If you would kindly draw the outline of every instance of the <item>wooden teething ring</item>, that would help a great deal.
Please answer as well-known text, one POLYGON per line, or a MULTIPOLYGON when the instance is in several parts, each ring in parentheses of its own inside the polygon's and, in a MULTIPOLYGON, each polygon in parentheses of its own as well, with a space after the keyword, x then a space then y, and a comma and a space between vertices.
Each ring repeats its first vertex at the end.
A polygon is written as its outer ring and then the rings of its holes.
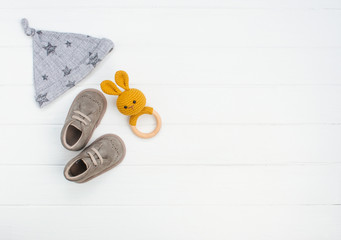
POLYGON ((145 133, 141 132, 134 126, 130 125, 131 129, 132 129, 133 133, 139 137, 144 138, 151 138, 155 136, 159 131, 161 127, 161 118, 159 114, 154 110, 153 111, 152 115, 155 117, 157 126, 156 127, 153 131, 149 133, 145 133))

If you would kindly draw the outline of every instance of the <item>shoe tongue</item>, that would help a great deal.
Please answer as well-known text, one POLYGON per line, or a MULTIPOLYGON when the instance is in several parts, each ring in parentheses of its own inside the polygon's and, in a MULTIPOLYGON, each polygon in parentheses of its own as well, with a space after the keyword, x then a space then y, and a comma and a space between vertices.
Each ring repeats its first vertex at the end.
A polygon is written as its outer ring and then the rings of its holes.
MULTIPOLYGON (((96 148, 100 154, 103 159, 106 159, 108 154, 108 150, 107 152, 108 147, 107 144, 109 143, 105 142, 102 142, 101 144, 96 147, 96 148)), ((96 160, 98 158, 97 154, 96 156, 96 160)))
POLYGON ((92 165, 93 167, 93 163, 90 157, 84 157, 80 159, 84 160, 82 161, 85 162, 89 169, 92 165))
MULTIPOLYGON (((106 158, 106 154, 105 147, 102 146, 102 144, 99 145, 94 148, 100 153, 102 158, 104 159, 106 158)), ((94 164, 89 155, 88 154, 81 159, 89 166, 93 166, 94 164)), ((94 156, 95 160, 98 163, 96 164, 100 164, 101 163, 100 159, 96 153, 91 149, 89 149, 89 152, 94 156)))
MULTIPOLYGON (((89 110, 89 108, 81 104, 79 104, 79 105, 76 109, 84 114, 88 116, 93 113, 89 110)), ((84 124, 80 121, 76 119, 74 119, 73 123, 70 124, 82 131, 84 127, 84 124)), ((80 115, 76 113, 74 113, 74 115, 79 117, 83 119, 84 118, 80 115)), ((89 122, 87 121, 89 120, 85 119, 86 122, 89 122)))
POLYGON ((83 124, 78 120, 74 120, 70 125, 74 126, 75 127, 81 131, 83 131, 83 124))

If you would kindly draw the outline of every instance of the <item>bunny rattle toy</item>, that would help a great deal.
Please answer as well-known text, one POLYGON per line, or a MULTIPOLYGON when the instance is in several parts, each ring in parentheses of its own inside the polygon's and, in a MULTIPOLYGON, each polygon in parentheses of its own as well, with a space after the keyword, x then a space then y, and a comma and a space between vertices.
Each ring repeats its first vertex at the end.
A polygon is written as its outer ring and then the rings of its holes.
POLYGON ((134 134, 142 138, 150 138, 155 136, 159 131, 161 127, 161 119, 159 114, 154 110, 150 107, 146 107, 146 99, 144 95, 139 89, 129 88, 129 79, 128 74, 124 71, 117 71, 115 75, 115 83, 126 91, 122 92, 112 81, 108 80, 103 81, 100 85, 103 92, 110 95, 118 95, 116 104, 118 109, 122 114, 130 116, 129 123, 134 134), (156 128, 152 132, 148 133, 143 133, 136 129, 136 125, 138 117, 144 114, 152 114, 156 118, 157 124, 156 128))

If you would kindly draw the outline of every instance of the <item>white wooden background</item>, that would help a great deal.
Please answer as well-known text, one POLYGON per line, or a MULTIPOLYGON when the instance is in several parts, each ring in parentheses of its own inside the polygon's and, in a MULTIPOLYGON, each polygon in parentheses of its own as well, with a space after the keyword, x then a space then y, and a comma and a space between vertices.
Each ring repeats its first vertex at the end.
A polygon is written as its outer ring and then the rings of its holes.
MULTIPOLYGON (((45 239, 190 240, 242 239, 253 240, 294 239, 341 240, 341 0, 335 0, 209 0, 144 0, 61 0, 55 1, 33 0, 0 0, 0 102, 1 106, 0 129, 0 240, 45 239), (159 135, 152 140, 142 140, 132 134, 127 124, 127 119, 112 106, 116 97, 108 96, 108 110, 91 141, 106 133, 116 133, 126 141, 127 157, 120 166, 88 183, 81 185, 66 181, 63 176, 64 164, 78 153, 66 151, 59 142, 60 131, 71 101, 82 89, 93 87, 99 89, 99 83, 105 79, 113 79, 113 75, 119 68, 129 72, 132 87, 142 89, 151 105, 162 115, 164 125, 159 135), (33 99, 31 38, 23 33, 19 22, 22 17, 28 18, 31 26, 39 29, 82 33, 112 39, 117 47, 87 79, 41 111, 33 99)), ((154 122, 148 115, 138 123, 143 130, 152 129, 154 122)))

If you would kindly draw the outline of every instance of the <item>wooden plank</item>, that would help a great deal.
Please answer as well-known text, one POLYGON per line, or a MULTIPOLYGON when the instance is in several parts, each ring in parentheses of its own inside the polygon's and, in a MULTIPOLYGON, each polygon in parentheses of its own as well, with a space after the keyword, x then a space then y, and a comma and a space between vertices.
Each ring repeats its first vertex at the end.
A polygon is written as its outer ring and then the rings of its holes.
POLYGON ((198 51, 203 47, 313 47, 341 47, 341 36, 339 32, 341 20, 341 11, 326 11, 282 9, 265 10, 245 9, 211 9, 207 10, 161 9, 115 9, 105 8, 77 9, 77 17, 75 17, 75 9, 63 9, 62 21, 69 24, 61 24, 61 10, 57 8, 40 10, 22 9, 6 9, 0 10, 0 29, 2 29, 2 37, 0 41, 0 46, 31 46, 30 38, 26 36, 20 28, 20 19, 25 16, 30 20, 31 26, 40 29, 67 32, 75 32, 97 36, 110 38, 116 43, 117 49, 121 46, 138 46, 142 48, 146 46, 165 46, 182 47, 186 46, 197 47, 198 51), (97 16, 94 19, 88 16, 97 16))
MULTIPOLYGON (((341 2, 337 0, 287 0, 243 0, 183 1, 129 0, 71 1, 13 0, 0 4, 0 64, 2 71, 0 82, 1 117, 0 122, 0 145, 3 153, 0 162, 0 239, 177 239, 256 239, 339 240, 341 236, 341 191, 340 184, 341 103, 340 98, 341 2), (113 71, 124 68, 131 74, 132 86, 142 89, 148 98, 148 103, 159 111, 164 121, 163 129, 158 137, 150 140, 137 139, 130 131, 126 118, 113 107, 116 97, 108 97, 108 111, 92 139, 109 132, 117 133, 126 141, 128 152, 123 164, 86 184, 79 185, 66 181, 62 175, 64 164, 77 153, 64 150, 59 141, 59 132, 71 102, 78 92, 89 87, 97 88, 102 79, 112 79, 113 71), (21 17, 27 17, 33 27, 49 30, 76 32, 113 39, 117 47, 87 80, 41 111, 33 100, 31 39, 22 33, 19 22, 21 17)), ((151 129, 153 125, 152 117, 144 116, 138 127, 144 130, 151 129)))
POLYGON ((2 195, 0 205, 137 205, 141 206, 148 205, 248 205, 254 204, 258 205, 333 204, 341 204, 341 190, 339 186, 340 178, 341 164, 332 164, 316 166, 188 166, 120 166, 85 184, 78 184, 66 181, 63 175, 63 167, 39 166, 0 166, 0 187, 2 195))
MULTIPOLYGON (((233 87, 207 86, 195 87, 187 86, 183 87, 171 86, 140 86, 135 84, 131 86, 141 89, 148 98, 147 104, 155 108, 161 115, 165 124, 267 124, 332 124, 341 122, 341 86, 286 86, 282 87, 270 86, 239 86, 233 87)), ((0 101, 2 105, 2 111, 9 114, 4 114, 0 120, 0 124, 63 124, 70 105, 76 95, 82 90, 90 86, 84 86, 80 84, 45 108, 40 109, 34 99, 33 86, 5 86, 0 88, 0 101), (19 97, 23 101, 16 101, 19 97)), ((107 112, 103 119, 102 124, 119 124, 127 126, 128 118, 118 112, 117 107, 112 105, 116 100, 117 96, 107 96, 108 104, 107 112)), ((146 120, 147 124, 154 121, 150 115, 146 120)), ((95 88, 99 88, 98 84, 94 86, 95 88)))
POLYGON ((341 211, 341 206, 235 206, 231 207, 221 206, 175 206, 167 207, 159 206, 137 207, 75 207, 0 207, 1 214, 0 219, 0 230, 4 239, 20 240, 24 239, 48 239, 52 240, 69 239, 134 239, 157 240, 162 239, 166 240, 181 239, 211 240, 232 239, 241 240, 248 239, 251 235, 253 240, 275 239, 282 240, 293 239, 302 240, 321 239, 338 240, 341 236, 341 231, 339 226, 341 211), (62 230, 56 232, 56 226, 62 230))
MULTIPOLYGON (((156 138, 144 140, 135 137, 127 126, 107 125, 100 125, 91 138, 90 143, 100 136, 107 133, 115 133, 122 137, 126 144, 128 152, 122 165, 225 165, 279 165, 302 164, 340 163, 341 147, 341 125, 329 125, 265 126, 211 125, 166 125, 156 138)), ((2 152, 6 157, 0 158, 0 165, 47 165, 63 165, 78 153, 69 151, 63 148, 59 138, 62 125, 46 125, 34 126, 0 126, 2 152), (20 141, 20 151, 18 151, 18 137, 20 141)), ((142 130, 146 130, 152 126, 143 126, 142 130)))
MULTIPOLYGON (((198 49, 194 47, 164 47, 150 46, 146 47, 136 46, 126 47, 128 46, 119 46, 100 63, 92 74, 84 80, 84 84, 96 84, 105 79, 112 79, 116 70, 123 69, 129 73, 132 84, 139 84, 146 85, 150 84, 191 85, 216 85, 269 84, 274 85, 279 84, 286 85, 291 84, 295 85, 310 84, 341 84, 341 48, 221 48, 209 47, 198 49)), ((1 85, 12 85, 33 84, 33 64, 31 47, 13 47, 11 48, 0 48, 0 66, 8 66, 2 69, 2 76, 0 80, 1 85), (17 64, 7 64, 12 62, 17 64), (20 65, 20 71, 17 70, 20 65)))

